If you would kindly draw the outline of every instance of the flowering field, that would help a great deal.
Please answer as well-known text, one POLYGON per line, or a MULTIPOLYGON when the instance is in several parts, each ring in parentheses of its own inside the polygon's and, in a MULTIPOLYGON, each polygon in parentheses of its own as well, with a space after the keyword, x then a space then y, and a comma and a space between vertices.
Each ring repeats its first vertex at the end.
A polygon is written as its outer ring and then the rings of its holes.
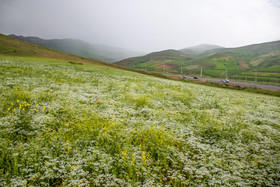
POLYGON ((0 56, 0 186, 79 186, 177 186, 198 185, 229 186, 280 185, 280 98, 224 89, 166 80, 102 66, 39 58, 28 58, 0 56))

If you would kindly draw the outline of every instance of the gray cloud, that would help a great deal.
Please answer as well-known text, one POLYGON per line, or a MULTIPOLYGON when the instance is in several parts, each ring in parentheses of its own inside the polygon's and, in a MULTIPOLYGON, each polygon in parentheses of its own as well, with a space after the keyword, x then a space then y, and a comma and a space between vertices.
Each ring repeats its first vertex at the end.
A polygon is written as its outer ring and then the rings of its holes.
POLYGON ((0 32, 7 34, 16 33, 14 34, 31 35, 47 38, 75 38, 90 42, 121 47, 133 50, 150 51, 172 48, 178 49, 203 43, 208 43, 231 47, 276 40, 280 40, 280 8, 278 0, 198 0, 195 1, 191 0, 50 0, 46 1, 42 0, 0 0, 0 32))

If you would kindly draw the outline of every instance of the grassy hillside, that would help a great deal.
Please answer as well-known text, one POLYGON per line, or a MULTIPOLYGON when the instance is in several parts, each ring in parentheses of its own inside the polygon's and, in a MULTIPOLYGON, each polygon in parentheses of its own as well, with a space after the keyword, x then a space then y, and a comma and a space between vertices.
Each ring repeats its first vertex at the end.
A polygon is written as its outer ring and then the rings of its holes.
POLYGON ((169 72, 175 72, 181 68, 181 66, 185 66, 192 59, 182 52, 175 50, 166 50, 164 51, 156 52, 140 57, 135 57, 116 62, 116 64, 123 66, 136 68, 140 69, 144 69, 146 70, 164 72, 162 71, 169 72))
POLYGON ((24 41, 41 46, 69 53, 87 58, 88 58, 109 62, 113 62, 121 60, 129 57, 142 55, 143 53, 128 50, 120 48, 107 46, 103 45, 94 45, 80 40, 68 39, 55 39, 47 40, 36 37, 28 37, 12 35, 8 35, 11 37, 24 41))
POLYGON ((0 125, 0 186, 149 186, 158 185, 181 186, 195 185, 210 186, 280 186, 280 117, 280 97, 275 97, 172 81, 93 64, 69 63, 69 61, 37 57, 16 57, 0 56, 0 125))
MULTIPOLYGON (((231 79, 252 80, 253 82, 257 76, 258 82, 270 82, 274 83, 276 82, 280 82, 280 41, 266 43, 253 45, 238 48, 214 50, 203 54, 199 58, 192 61, 190 65, 196 65, 201 66, 205 69, 204 74, 213 77, 221 77, 225 76, 225 70, 227 67, 228 75, 231 79)), ((200 70, 192 70, 188 72, 194 72, 198 73, 200 70)))

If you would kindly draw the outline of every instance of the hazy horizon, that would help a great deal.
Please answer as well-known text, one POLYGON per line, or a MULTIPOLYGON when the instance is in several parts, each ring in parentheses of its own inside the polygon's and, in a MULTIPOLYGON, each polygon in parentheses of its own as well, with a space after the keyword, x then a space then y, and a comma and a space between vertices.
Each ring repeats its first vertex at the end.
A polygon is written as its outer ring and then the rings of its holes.
POLYGON ((105 45, 117 47, 135 51, 149 52, 170 49, 181 49, 202 44, 211 44, 226 47, 238 47, 253 44, 280 40, 280 1, 276 0, 250 0, 246 1, 236 0, 211 0, 213 1, 201 0, 194 1, 186 0, 121 0, 117 1, 111 0, 85 0, 81 1, 75 0, 46 1, 38 0, 1 0, 0 5, 0 33, 39 37, 43 39, 61 39, 68 38, 81 40, 93 44, 105 45))

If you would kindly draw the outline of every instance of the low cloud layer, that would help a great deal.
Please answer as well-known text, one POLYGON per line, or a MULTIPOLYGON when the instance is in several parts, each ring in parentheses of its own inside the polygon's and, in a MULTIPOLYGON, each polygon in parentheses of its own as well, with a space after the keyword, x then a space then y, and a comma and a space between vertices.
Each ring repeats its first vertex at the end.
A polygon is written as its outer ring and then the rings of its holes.
POLYGON ((280 39, 280 5, 278 0, 195 0, 89 0, 50 0, 46 1, 42 0, 0 0, 0 32, 6 34, 16 34, 38 36, 44 38, 72 38, 79 39, 96 44, 96 43, 120 47, 128 49, 147 52, 171 48, 178 49, 203 43, 215 44, 227 47, 234 47, 256 43, 271 41, 280 39))

